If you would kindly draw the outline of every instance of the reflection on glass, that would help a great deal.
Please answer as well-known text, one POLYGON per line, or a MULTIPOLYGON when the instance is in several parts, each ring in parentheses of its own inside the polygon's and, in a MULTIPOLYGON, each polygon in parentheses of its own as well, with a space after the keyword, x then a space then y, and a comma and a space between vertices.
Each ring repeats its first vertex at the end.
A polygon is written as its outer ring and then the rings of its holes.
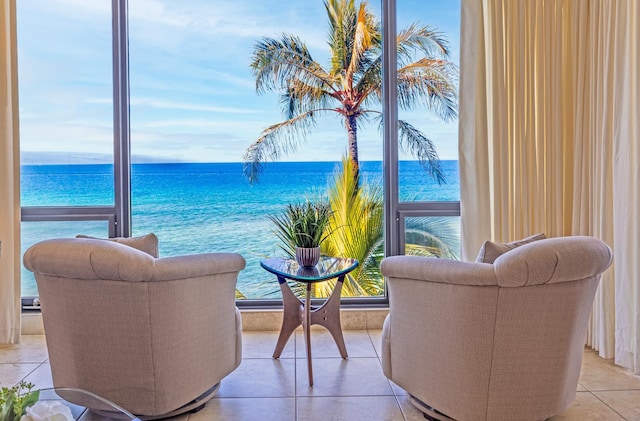
POLYGON ((295 259, 281 258, 270 258, 261 260, 260 265, 268 271, 275 274, 289 279, 312 282, 322 281, 337 277, 351 271, 358 266, 358 261, 354 259, 338 258, 335 257, 321 256, 320 260, 316 266, 312 267, 301 267, 295 259))
POLYGON ((405 255, 411 255, 456 259, 460 259, 460 217, 447 217, 439 216, 437 217, 411 217, 405 218, 405 255))
MULTIPOLYGON (((21 256, 31 245, 43 240, 55 238, 71 238, 80 234, 103 238, 108 237, 108 225, 107 221, 46 221, 44 222, 23 222, 21 225, 21 256)), ((32 273, 22 266, 21 279, 22 297, 38 296, 36 282, 32 273)))

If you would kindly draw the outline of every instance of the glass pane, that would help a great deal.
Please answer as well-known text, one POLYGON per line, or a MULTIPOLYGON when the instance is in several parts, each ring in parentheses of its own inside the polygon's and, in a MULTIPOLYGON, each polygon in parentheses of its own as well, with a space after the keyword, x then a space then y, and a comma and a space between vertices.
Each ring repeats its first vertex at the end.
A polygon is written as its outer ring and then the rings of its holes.
POLYGON ((457 95, 458 85, 460 15, 460 0, 397 0, 397 26, 400 39, 411 33, 411 37, 400 43, 398 58, 399 150, 399 196, 400 201, 459 201, 457 95), (428 156, 435 151, 439 157, 441 182, 429 173, 432 167, 422 168, 418 157, 428 156), (426 52, 410 41, 423 38, 426 52), (423 92, 431 92, 435 86, 436 95, 422 95, 423 92), (442 55, 442 46, 447 47, 448 55, 442 55))
POLYGON ((86 204, 97 205, 112 205, 114 201, 113 186, 113 173, 104 171, 104 167, 85 164, 113 164, 113 141, 111 15, 110 2, 75 2, 71 5, 68 1, 60 0, 37 2, 17 0, 17 9, 21 157, 23 168, 22 205, 39 206, 86 204))
MULTIPOLYGON (((43 222, 23 222, 21 225, 21 239, 22 255, 32 245, 40 241, 53 238, 71 238, 80 234, 104 238, 108 237, 108 225, 107 221, 47 221, 43 222)), ((22 297, 37 296, 38 294, 35 280, 32 273, 22 266, 21 278, 22 292, 22 297)))
POLYGON ((460 256, 460 217, 450 217, 439 216, 435 217, 411 217, 405 218, 405 255, 418 255, 422 256, 447 258, 459 260, 460 256))
POLYGON ((26 206, 94 206, 104 204, 113 204, 114 198, 113 164, 103 164, 77 165, 22 165, 21 170, 21 205, 26 206))
MULTIPOLYGON (((281 90, 267 90, 256 94, 256 77, 250 67, 256 44, 266 37, 281 38, 283 33, 299 36, 315 61, 327 69, 331 67, 330 51, 327 47, 328 19, 322 0, 295 2, 241 0, 232 2, 217 0, 175 2, 165 0, 156 2, 157 8, 150 9, 137 2, 129 2, 130 32, 131 114, 133 166, 132 177, 133 235, 155 232, 159 237, 161 255, 170 255, 215 251, 239 252, 247 259, 247 268, 240 273, 238 289, 247 298, 279 298, 280 290, 275 278, 259 266, 260 258, 283 255, 268 216, 280 212, 286 204, 304 201, 306 197, 327 196, 327 190, 347 148, 347 135, 343 116, 332 112, 318 113, 316 124, 311 126, 306 142, 283 148, 276 161, 265 164, 258 183, 251 184, 243 174, 243 158, 249 146, 257 140, 265 128, 288 119, 281 110, 281 90)), ((374 184, 381 186, 381 136, 373 113, 370 121, 363 120, 358 128, 358 143, 363 185, 374 184)), ((379 4, 371 4, 372 12, 379 17, 379 4)), ((380 103, 372 99, 370 106, 380 111, 380 103)), ((302 138, 297 136, 289 140, 297 144, 302 138)), ((370 246, 377 247, 379 243, 373 239, 370 246)), ((382 238, 381 223, 377 241, 382 238)))

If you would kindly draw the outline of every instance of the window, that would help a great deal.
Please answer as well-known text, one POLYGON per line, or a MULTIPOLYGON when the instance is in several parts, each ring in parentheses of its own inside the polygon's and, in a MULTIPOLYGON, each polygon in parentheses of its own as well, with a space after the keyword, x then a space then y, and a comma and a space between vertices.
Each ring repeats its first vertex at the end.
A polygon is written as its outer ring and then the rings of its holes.
MULTIPOLYGON (((151 5, 138 2, 87 2, 70 6, 68 0, 53 0, 37 7, 24 0, 18 0, 18 14, 22 157, 23 243, 25 247, 43 238, 81 234, 100 236, 140 235, 154 231, 160 239, 160 253, 164 256, 211 251, 240 252, 248 261, 247 269, 241 273, 237 290, 250 301, 279 298, 278 283, 257 264, 262 257, 280 253, 267 215, 276 213, 286 204, 325 194, 347 145, 343 118, 330 112, 318 119, 306 142, 264 166, 259 183, 250 184, 243 174, 242 158, 245 152, 267 126, 283 121, 278 92, 256 93, 256 81, 250 66, 252 52, 262 37, 280 37, 283 32, 297 35, 306 43, 315 61, 329 68, 326 13, 322 0, 285 4, 272 0, 262 2, 188 1, 183 2, 159 1, 151 5)), ((435 226, 454 240, 448 246, 455 247, 459 210, 456 119, 444 124, 424 110, 423 104, 417 103, 410 109, 370 105, 385 116, 385 141, 375 118, 359 121, 358 140, 363 184, 385 187, 386 254, 408 253, 429 245, 425 231, 435 226), (443 161, 444 185, 433 180, 409 152, 397 148, 397 133, 387 129, 389 118, 410 122, 432 140, 443 161)), ((369 10, 384 21, 383 34, 396 33, 414 22, 436 25, 451 38, 451 61, 456 63, 459 3, 452 1, 422 3, 407 0, 372 2, 369 10)), ((384 104, 395 104, 399 92, 385 88, 384 104)), ((24 279, 23 293, 36 296, 32 280, 24 279)), ((395 55, 389 55, 386 45, 385 66, 395 66, 395 55)), ((355 302, 368 303, 386 299, 383 295, 355 302)))
POLYGON ((416 254, 442 257, 459 258, 459 187, 457 143, 457 70, 459 62, 460 2, 450 0, 432 0, 426 1, 398 0, 389 2, 386 30, 390 37, 407 40, 404 45, 390 49, 388 55, 398 58, 389 63, 389 80, 397 80, 398 84, 388 85, 387 102, 398 106, 387 114, 387 119, 395 119, 397 126, 389 129, 386 156, 389 174, 387 178, 387 220, 387 254, 416 254), (427 157, 434 151, 440 159, 440 167, 421 164, 417 157, 427 157), (420 95, 418 79, 430 81, 422 86, 435 87, 437 95, 420 95), (426 65, 421 65, 414 54, 422 47, 427 51, 418 58, 427 57, 426 65), (425 44, 412 43, 411 40, 419 39, 424 34, 425 44))
MULTIPOLYGON (((30 245, 45 238, 73 236, 80 233, 102 236, 114 234, 109 224, 115 222, 114 195, 113 96, 111 38, 111 9, 106 2, 79 3, 70 8, 66 1, 55 0, 37 4, 27 1, 17 1, 18 28, 21 156, 21 202, 23 207, 22 244, 23 251, 30 245)), ((38 295, 32 274, 23 268, 22 275, 22 292, 25 297, 38 295)))

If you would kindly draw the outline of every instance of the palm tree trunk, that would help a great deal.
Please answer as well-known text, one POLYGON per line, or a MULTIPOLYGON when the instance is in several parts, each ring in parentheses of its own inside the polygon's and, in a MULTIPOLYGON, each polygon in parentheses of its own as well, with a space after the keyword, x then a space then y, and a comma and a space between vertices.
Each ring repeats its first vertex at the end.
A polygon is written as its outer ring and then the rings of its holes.
POLYGON ((353 167, 353 175, 357 185, 359 186, 359 163, 358 156, 357 133, 357 117, 354 115, 348 115, 345 119, 347 134, 348 132, 348 147, 349 159, 351 160, 353 167))

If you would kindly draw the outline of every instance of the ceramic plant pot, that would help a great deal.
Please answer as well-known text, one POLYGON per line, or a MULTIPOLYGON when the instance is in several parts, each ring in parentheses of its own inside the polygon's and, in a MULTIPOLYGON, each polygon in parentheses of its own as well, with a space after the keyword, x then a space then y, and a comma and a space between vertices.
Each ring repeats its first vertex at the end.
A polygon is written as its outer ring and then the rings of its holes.
POLYGON ((300 266, 307 267, 311 267, 315 266, 318 262, 320 257, 320 247, 307 248, 303 247, 296 247, 295 251, 296 255, 296 260, 300 266))

